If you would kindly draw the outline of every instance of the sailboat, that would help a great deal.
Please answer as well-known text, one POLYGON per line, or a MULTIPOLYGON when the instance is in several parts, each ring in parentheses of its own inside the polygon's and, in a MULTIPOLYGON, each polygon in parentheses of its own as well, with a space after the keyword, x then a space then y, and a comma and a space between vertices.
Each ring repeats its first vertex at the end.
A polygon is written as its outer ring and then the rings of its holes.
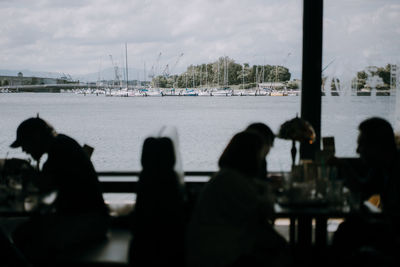
MULTIPOLYGON (((212 90, 210 94, 212 96, 232 96, 233 94, 233 90, 229 87, 228 72, 228 64, 227 59, 228 58, 224 57, 224 87, 217 89, 212 90)), ((218 63, 218 73, 219 71, 219 61, 218 63)), ((218 76, 219 78, 219 73, 218 76)))

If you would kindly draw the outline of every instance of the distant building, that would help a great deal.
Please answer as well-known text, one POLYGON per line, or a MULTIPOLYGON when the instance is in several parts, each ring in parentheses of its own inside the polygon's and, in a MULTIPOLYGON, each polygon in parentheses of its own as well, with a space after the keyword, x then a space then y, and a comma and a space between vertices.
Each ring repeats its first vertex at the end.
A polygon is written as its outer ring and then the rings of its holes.
POLYGON ((281 82, 265 82, 263 83, 259 83, 258 85, 260 89, 265 89, 269 88, 274 89, 282 89, 286 87, 285 83, 281 82))
POLYGON ((66 79, 61 78, 57 79, 57 78, 35 77, 24 77, 22 72, 18 72, 17 76, 1 76, 0 74, 0 86, 10 86, 29 85, 58 84, 62 84, 75 83, 75 81, 70 81, 66 79))
POLYGON ((302 80, 300 79, 293 79, 293 81, 292 82, 297 84, 298 88, 301 88, 302 80))

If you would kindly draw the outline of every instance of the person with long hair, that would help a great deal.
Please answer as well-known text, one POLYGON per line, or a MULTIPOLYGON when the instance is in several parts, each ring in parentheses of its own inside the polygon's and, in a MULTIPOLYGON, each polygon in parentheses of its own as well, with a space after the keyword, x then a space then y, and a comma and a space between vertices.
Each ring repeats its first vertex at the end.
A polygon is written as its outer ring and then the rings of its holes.
POLYGON ((260 135, 251 131, 245 131, 235 135, 226 147, 219 160, 219 170, 204 187, 200 195, 190 223, 188 228, 187 241, 187 266, 263 266, 267 264, 272 266, 285 265, 284 255, 287 251, 286 241, 274 231, 270 220, 273 216, 273 198, 269 192, 267 183, 259 179, 260 169, 264 167, 263 162, 267 153, 263 147, 264 143, 260 135))
POLYGON ((144 141, 142 153, 141 162, 143 168, 139 177, 136 202, 132 217, 132 232, 133 236, 130 248, 130 266, 174 266, 178 267, 184 265, 184 251, 185 217, 184 202, 185 198, 183 184, 180 183, 178 175, 174 169, 176 162, 176 154, 172 140, 167 137, 158 138, 150 137, 144 141))

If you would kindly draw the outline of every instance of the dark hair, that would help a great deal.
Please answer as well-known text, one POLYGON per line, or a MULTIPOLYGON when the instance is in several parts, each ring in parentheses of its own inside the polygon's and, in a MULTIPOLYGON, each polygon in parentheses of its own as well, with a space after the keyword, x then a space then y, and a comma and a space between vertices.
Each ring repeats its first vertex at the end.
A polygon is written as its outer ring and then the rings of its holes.
POLYGON ((258 122, 260 123, 253 123, 249 125, 246 129, 246 131, 253 131, 259 134, 263 139, 263 140, 267 145, 272 146, 273 146, 275 135, 272 131, 266 124, 262 123, 258 122))
POLYGON ((141 161, 144 170, 150 170, 154 170, 152 171, 161 170, 172 169, 175 164, 175 153, 172 141, 168 137, 156 138, 150 137, 145 140, 143 145, 141 161))
POLYGON ((245 131, 237 134, 232 138, 222 154, 219 160, 219 168, 228 168, 236 170, 244 174, 252 176, 256 176, 258 174, 261 167, 261 150, 262 150, 264 141, 262 139, 259 134, 249 131, 245 131))
POLYGON ((363 121, 359 126, 359 129, 363 137, 364 143, 372 145, 378 145, 388 151, 396 151, 396 145, 394 133, 392 126, 389 122, 381 118, 374 117, 363 121))

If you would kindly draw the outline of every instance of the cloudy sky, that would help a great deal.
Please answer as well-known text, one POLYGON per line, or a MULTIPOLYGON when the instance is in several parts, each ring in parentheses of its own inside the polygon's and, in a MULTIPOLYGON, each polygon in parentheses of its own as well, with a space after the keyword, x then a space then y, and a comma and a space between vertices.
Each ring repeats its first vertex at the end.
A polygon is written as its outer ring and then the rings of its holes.
MULTIPOLYGON (((225 54, 240 63, 261 64, 278 64, 288 66, 295 79, 301 77, 302 0, 296 0, 96 0, 0 0, 0 69, 44 71, 68 73, 73 76, 99 72, 99 70, 111 67, 110 54, 116 64, 122 65, 124 56, 124 43, 128 43, 128 57, 129 67, 143 70, 144 62, 149 70, 156 62, 157 57, 161 51, 160 69, 167 64, 174 65, 180 53, 184 53, 174 70, 181 71, 189 65, 210 62, 225 54)), ((389 62, 400 62, 400 2, 396 0, 325 0, 324 21, 324 66, 333 61, 327 71, 330 75, 338 75, 361 69, 368 65, 384 65, 389 62)), ((143 72, 135 75, 143 77, 143 72)))

